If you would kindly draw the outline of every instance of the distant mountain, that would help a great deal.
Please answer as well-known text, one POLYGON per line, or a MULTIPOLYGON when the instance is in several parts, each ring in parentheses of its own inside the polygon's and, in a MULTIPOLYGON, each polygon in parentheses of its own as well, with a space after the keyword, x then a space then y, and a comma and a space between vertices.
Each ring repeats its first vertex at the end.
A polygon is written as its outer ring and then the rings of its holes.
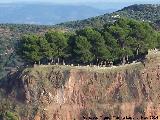
POLYGON ((34 4, 24 3, 17 3, 11 4, 11 3, 9 4, 0 4, 0 23, 9 23, 28 24, 36 24, 51 25, 63 22, 75 20, 79 20, 84 19, 103 14, 107 12, 106 10, 101 10, 94 8, 86 6, 80 5, 67 5, 43 4, 39 3, 41 4, 32 3, 34 4))
POLYGON ((160 25, 159 23, 160 19, 160 4, 138 4, 140 5, 135 4, 124 8, 115 12, 108 14, 109 13, 100 16, 94 17, 88 19, 82 20, 74 21, 63 23, 62 23, 56 26, 67 28, 76 29, 83 28, 87 26, 90 26, 98 28, 103 26, 105 24, 109 22, 114 22, 117 18, 121 17, 125 17, 134 19, 139 20, 146 21, 154 23, 158 25, 160 25))

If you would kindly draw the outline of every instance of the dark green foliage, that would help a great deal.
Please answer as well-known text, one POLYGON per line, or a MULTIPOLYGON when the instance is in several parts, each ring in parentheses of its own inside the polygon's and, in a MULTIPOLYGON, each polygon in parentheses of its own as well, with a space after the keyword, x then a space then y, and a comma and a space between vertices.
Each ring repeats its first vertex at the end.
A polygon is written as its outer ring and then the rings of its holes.
POLYGON ((19 120, 17 116, 16 117, 15 113, 7 111, 5 114, 1 113, 0 114, 0 119, 3 120, 19 120))
POLYGON ((31 62, 36 62, 41 61, 39 60, 43 58, 42 57, 44 50, 41 50, 46 46, 44 46, 43 41, 44 41, 45 44, 45 41, 44 40, 42 41, 42 38, 39 37, 35 35, 25 35, 27 36, 23 36, 20 44, 21 48, 19 52, 21 52, 21 54, 23 57, 31 62))
POLYGON ((48 61, 52 59, 58 59, 59 64, 59 59, 63 60, 65 59, 67 63, 76 63, 87 64, 91 63, 96 64, 105 64, 105 65, 109 62, 113 62, 118 61, 124 64, 129 61, 130 58, 137 59, 136 57, 142 54, 147 54, 148 50, 155 48, 160 46, 156 43, 160 41, 160 36, 148 23, 137 21, 132 19, 120 18, 113 23, 104 25, 103 29, 99 30, 94 29, 89 27, 79 30, 74 33, 69 33, 61 31, 49 31, 44 35, 46 36, 30 35, 22 37, 22 40, 20 46, 20 52, 22 52, 22 56, 27 60, 31 61, 32 63, 40 61, 43 59, 47 59, 48 61))
POLYGON ((81 36, 77 36, 75 40, 75 43, 74 50, 73 50, 76 57, 76 61, 82 63, 88 63, 92 61, 93 60, 93 56, 91 52, 91 47, 92 47, 90 43, 87 39, 86 37, 81 36))
POLYGON ((77 31, 77 35, 81 35, 86 37, 89 42, 90 42, 92 46, 91 51, 94 56, 93 56, 95 61, 96 60, 98 59, 101 60, 108 60, 111 58, 111 54, 110 51, 109 51, 107 46, 106 46, 104 38, 101 34, 101 33, 91 28, 85 28, 85 29, 77 31))
POLYGON ((66 46, 67 48, 67 38, 66 38, 64 33, 59 31, 60 32, 56 31, 50 31, 46 33, 45 36, 47 40, 51 45, 52 51, 56 52, 53 54, 55 54, 57 58, 65 58, 66 57, 65 50, 66 46))
POLYGON ((54 31, 50 31, 46 33, 45 36, 33 35, 27 35, 23 36, 21 40, 20 39, 19 47, 20 45, 18 52, 19 50, 19 53, 23 58, 32 63, 41 61, 43 59, 50 60, 54 58, 64 58, 68 55, 65 52, 66 47, 67 49, 67 39, 64 34, 65 33, 54 31))
MULTIPOLYGON (((11 103, 8 99, 4 99, 4 95, 3 98, 1 98, 1 99, 0 104, 0 120, 19 120, 19 118, 17 114, 12 111, 14 111, 11 105, 13 105, 11 103)), ((0 95, 0 97, 1 97, 3 96, 0 95)))
MULTIPOLYGON (((125 56, 128 60, 128 57, 135 56, 140 54, 147 53, 148 49, 152 49, 156 47, 156 31, 147 23, 142 22, 130 19, 122 18, 121 18, 111 25, 105 25, 103 32, 106 43, 110 44, 109 46, 112 52, 117 54, 113 54, 113 58, 119 58, 125 60, 125 56)), ((124 60, 123 62, 125 62, 124 60)))
POLYGON ((42 37, 43 38, 39 38, 39 41, 38 46, 40 47, 39 51, 40 53, 40 57, 41 55, 43 59, 45 56, 48 60, 49 59, 54 55, 54 51, 51 46, 46 39, 42 37))
POLYGON ((18 120, 18 118, 15 114, 11 112, 7 112, 6 115, 6 119, 9 120, 18 120))

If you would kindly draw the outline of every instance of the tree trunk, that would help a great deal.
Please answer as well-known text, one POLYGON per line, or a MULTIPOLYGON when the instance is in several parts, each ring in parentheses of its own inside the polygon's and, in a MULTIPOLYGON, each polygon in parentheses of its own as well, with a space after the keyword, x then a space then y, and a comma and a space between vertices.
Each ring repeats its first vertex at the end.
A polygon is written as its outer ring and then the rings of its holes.
POLYGON ((111 68, 113 66, 113 62, 111 60, 110 65, 111 63, 111 68))
POLYGON ((97 62, 96 60, 97 67, 99 65, 98 62, 99 61, 97 57, 97 62))
POLYGON ((125 57, 123 57, 122 60, 122 65, 125 65, 126 61, 125 57))
POLYGON ((103 65, 103 61, 101 61, 100 66, 101 68, 103 65))
MULTIPOLYGON (((125 55, 123 55, 123 58, 122 58, 122 65, 125 65, 126 62, 125 55)), ((125 45, 124 42, 122 43, 122 48, 124 53, 125 48, 125 45)), ((123 53, 123 54, 125 54, 123 53)))
POLYGON ((105 68, 107 65, 107 61, 104 62, 105 68))
POLYGON ((59 58, 57 59, 58 61, 58 65, 59 63, 59 58))
POLYGON ((140 55, 139 54, 140 45, 138 43, 138 46, 136 50, 136 55, 140 55))
POLYGON ((127 64, 129 61, 129 59, 128 54, 126 58, 127 64))
POLYGON ((140 54, 139 53, 139 48, 137 48, 136 51, 136 55, 140 54))
POLYGON ((52 65, 54 61, 52 57, 51 62, 52 65))
POLYGON ((65 61, 63 59, 63 65, 65 65, 65 61))

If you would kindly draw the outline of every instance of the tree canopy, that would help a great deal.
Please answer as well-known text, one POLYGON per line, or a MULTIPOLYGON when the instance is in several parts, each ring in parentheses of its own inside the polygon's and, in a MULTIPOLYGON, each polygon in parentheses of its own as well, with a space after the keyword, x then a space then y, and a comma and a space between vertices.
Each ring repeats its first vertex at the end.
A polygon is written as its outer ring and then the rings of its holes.
POLYGON ((152 28, 149 23, 138 21, 132 19, 120 18, 113 23, 104 25, 100 30, 89 27, 79 30, 78 29, 75 33, 71 33, 62 31, 48 31, 44 36, 34 35, 27 35, 23 36, 20 42, 19 52, 20 52, 23 58, 31 62, 35 62, 42 61, 44 58, 48 61, 58 59, 58 62, 64 60, 69 63, 71 62, 75 63, 79 63, 83 64, 90 63, 96 64, 98 62, 113 62, 118 61, 124 64, 131 58, 137 58, 137 56, 141 56, 143 54, 147 54, 148 49, 159 47, 159 33, 152 28))

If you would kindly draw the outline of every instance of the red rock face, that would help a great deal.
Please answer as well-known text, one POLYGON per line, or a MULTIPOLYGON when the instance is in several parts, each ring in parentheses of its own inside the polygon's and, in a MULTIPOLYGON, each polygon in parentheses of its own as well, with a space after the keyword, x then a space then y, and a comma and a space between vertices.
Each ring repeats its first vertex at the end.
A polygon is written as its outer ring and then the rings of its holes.
POLYGON ((131 117, 135 119, 139 119, 143 118, 148 117, 148 119, 153 118, 157 119, 157 115, 160 118, 160 70, 158 57, 154 57, 152 58, 148 58, 148 62, 146 62, 144 66, 140 63, 128 65, 111 69, 101 70, 92 70, 72 68, 71 69, 63 70, 63 67, 58 68, 58 69, 54 67, 44 72, 41 71, 42 68, 37 69, 24 75, 22 75, 23 86, 22 88, 26 97, 26 104, 35 104, 39 103, 39 112, 35 116, 34 120, 90 120, 88 119, 97 120, 104 120, 108 117, 112 118, 112 120, 116 120, 117 116, 120 119, 131 117))

